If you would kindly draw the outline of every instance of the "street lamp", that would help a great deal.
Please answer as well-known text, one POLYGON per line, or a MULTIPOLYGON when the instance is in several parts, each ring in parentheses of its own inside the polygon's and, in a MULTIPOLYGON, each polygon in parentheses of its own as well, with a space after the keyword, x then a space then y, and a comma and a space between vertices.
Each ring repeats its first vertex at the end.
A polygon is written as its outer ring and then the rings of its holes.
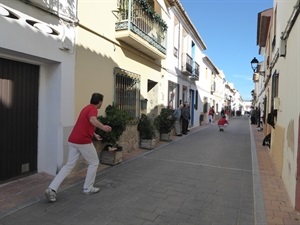
POLYGON ((251 67, 252 67, 254 74, 258 66, 259 62, 256 58, 255 56, 251 61, 251 67))

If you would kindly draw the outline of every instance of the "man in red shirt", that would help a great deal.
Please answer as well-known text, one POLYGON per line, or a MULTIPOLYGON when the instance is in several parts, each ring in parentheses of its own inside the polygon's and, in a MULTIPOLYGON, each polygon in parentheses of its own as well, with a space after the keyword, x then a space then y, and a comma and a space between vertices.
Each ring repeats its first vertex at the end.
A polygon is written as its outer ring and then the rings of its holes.
POLYGON ((226 120, 226 116, 224 115, 225 116, 221 116, 223 117, 219 119, 218 123, 219 129, 220 131, 224 131, 224 128, 228 126, 226 125, 229 125, 228 121, 226 120))
POLYGON ((103 101, 103 95, 99 93, 94 93, 91 98, 90 104, 83 108, 71 133, 68 140, 69 150, 68 161, 61 169, 44 193, 49 202, 56 202, 56 193, 60 185, 66 177, 70 174, 74 167, 80 155, 85 159, 88 164, 87 174, 85 180, 83 187, 82 194, 88 195, 91 194, 98 193, 100 189, 93 186, 94 184, 98 166, 99 165, 99 161, 97 153, 92 141, 93 135, 97 140, 101 140, 101 137, 94 132, 96 127, 106 132, 111 132, 111 127, 107 125, 103 125, 97 118, 98 114, 98 110, 101 106, 103 101))

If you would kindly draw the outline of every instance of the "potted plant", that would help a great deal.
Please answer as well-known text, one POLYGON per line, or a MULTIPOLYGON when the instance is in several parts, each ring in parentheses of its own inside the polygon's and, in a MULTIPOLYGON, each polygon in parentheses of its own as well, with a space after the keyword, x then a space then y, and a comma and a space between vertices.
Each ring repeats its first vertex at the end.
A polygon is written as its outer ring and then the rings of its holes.
POLYGON ((140 138, 140 146, 141 148, 150 149, 154 148, 156 143, 155 134, 155 130, 154 125, 153 125, 151 120, 146 114, 142 114, 138 124, 137 128, 139 132, 140 138))
POLYGON ((96 133, 102 137, 102 141, 105 145, 104 149, 100 153, 100 162, 106 164, 114 165, 121 162, 123 157, 122 146, 118 146, 118 141, 120 137, 126 129, 126 126, 129 121, 129 115, 124 111, 119 109, 114 105, 108 105, 105 111, 106 116, 98 116, 98 120, 102 123, 111 126, 112 130, 111 132, 105 132, 99 129, 96 129, 96 133))
POLYGON ((173 117, 173 110, 169 108, 162 108, 161 112, 160 113, 154 120, 154 125, 158 130, 160 134, 160 140, 165 141, 171 141, 170 135, 171 131, 174 126, 175 120, 173 117))

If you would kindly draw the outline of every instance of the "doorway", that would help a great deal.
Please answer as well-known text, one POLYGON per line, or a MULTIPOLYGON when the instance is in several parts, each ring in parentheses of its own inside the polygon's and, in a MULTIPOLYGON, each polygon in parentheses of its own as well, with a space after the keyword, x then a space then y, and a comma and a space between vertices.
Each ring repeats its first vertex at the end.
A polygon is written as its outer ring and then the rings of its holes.
POLYGON ((37 148, 38 126, 38 107, 39 85, 39 66, 20 62, 2 58, 0 58, 0 135, 0 183, 4 181, 13 179, 26 174, 37 172, 37 148))

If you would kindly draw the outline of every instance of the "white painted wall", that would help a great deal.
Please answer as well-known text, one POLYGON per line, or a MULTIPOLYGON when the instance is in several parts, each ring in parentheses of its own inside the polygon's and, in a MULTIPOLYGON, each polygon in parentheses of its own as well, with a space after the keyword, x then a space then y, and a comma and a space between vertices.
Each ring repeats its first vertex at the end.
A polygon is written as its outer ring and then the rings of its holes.
POLYGON ((52 174, 56 173, 57 168, 61 167, 66 145, 66 135, 74 123, 74 64, 75 60, 74 47, 73 45, 69 51, 59 49, 67 33, 69 39, 74 43, 75 35, 74 29, 71 25, 68 29, 59 19, 20 1, 2 0, 0 6, 10 10, 20 17, 18 20, 0 16, 0 56, 5 58, 40 65, 39 107, 38 130, 38 172, 46 172, 52 174), (37 21, 48 25, 57 30, 60 34, 56 36, 41 32, 32 26, 26 23, 26 19, 37 21))
MULTIPOLYGON (((206 80, 205 72, 202 58, 204 57, 203 51, 199 40, 192 35, 191 29, 186 23, 183 19, 180 14, 175 7, 171 7, 171 10, 169 10, 170 15, 170 19, 168 23, 168 36, 167 47, 166 70, 167 68, 165 79, 165 92, 167 95, 167 85, 169 80, 180 85, 179 92, 179 99, 183 102, 190 99, 189 93, 189 89, 194 90, 194 103, 196 103, 196 91, 198 91, 198 108, 194 110, 194 126, 199 126, 199 117, 203 110, 203 103, 204 97, 208 95, 207 86, 207 82, 203 82, 203 80, 206 80), (182 66, 182 52, 188 53, 191 57, 191 46, 192 40, 196 45, 194 59, 200 66, 199 77, 199 81, 193 81, 188 77, 181 74, 182 66), (182 89, 183 85, 187 87, 187 94, 186 99, 182 99, 182 89), (178 47, 178 57, 174 57, 174 47, 178 47), (179 20, 179 24, 175 26, 175 20, 179 20), (188 34, 184 39, 183 36, 184 32, 188 34)), ((210 82, 209 84, 209 92, 210 90, 210 82)), ((192 104, 190 107, 194 107, 192 104)))
MULTIPOLYGON (((277 119, 277 125, 285 128, 284 136, 283 166, 282 177, 293 205, 295 204, 295 195, 297 167, 299 129, 300 101, 300 93, 299 89, 300 85, 300 77, 299 79, 300 69, 299 65, 300 57, 300 18, 299 15, 287 40, 286 57, 280 57, 275 67, 275 68, 279 73, 279 90, 280 106, 277 119)), ((279 37, 285 29, 289 19, 292 14, 293 8, 296 4, 298 0, 286 1, 280 1, 276 0, 273 4, 277 6, 277 18, 276 37, 279 37)), ((280 39, 277 38, 276 43, 276 49, 278 49, 280 44, 280 39)))

